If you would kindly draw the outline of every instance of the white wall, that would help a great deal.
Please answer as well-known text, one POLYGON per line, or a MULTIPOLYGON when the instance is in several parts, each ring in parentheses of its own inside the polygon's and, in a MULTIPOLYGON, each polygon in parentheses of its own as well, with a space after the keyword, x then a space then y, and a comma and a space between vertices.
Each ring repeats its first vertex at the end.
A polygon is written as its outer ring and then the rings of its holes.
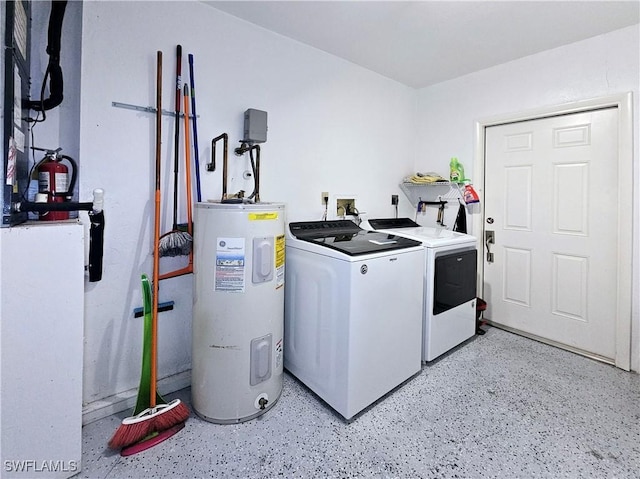
MULTIPOLYGON (((163 108, 174 110, 175 44, 183 44, 183 79, 188 79, 187 53, 194 53, 203 198, 219 199, 221 191, 221 155, 218 159, 219 170, 211 174, 202 167, 209 160, 211 139, 223 132, 230 134, 230 191, 252 190, 253 184, 242 179, 242 171, 249 169, 248 159, 235 157, 233 149, 241 138, 243 112, 250 107, 268 111, 268 141, 262 145, 261 200, 286 202, 288 220, 311 220, 322 218, 321 192, 356 194, 358 209, 379 216, 392 216, 390 194, 398 194, 401 177, 411 173, 414 163, 416 91, 329 55, 241 21, 198 2, 84 2, 83 14, 80 152, 82 173, 79 193, 87 197, 95 187, 105 188, 106 231, 103 281, 86 287, 84 382, 84 403, 92 403, 138 387, 142 320, 133 318, 132 310, 140 304, 140 273, 151 273, 155 122, 153 114, 112 107, 113 101, 143 106, 155 106, 155 50, 164 51, 163 108)), ((175 310, 159 314, 159 377, 169 377, 190 369, 192 279, 190 275, 161 282, 160 301, 175 301, 175 310)), ((167 117, 163 123, 163 232, 170 229, 173 120, 167 117)), ((164 270, 184 264, 182 259, 162 259, 164 270)))
MULTIPOLYGON (((357 194, 359 208, 372 216, 392 216, 389 194, 400 194, 400 215, 414 215, 397 186, 402 177, 415 171, 437 171, 446 176, 450 156, 460 157, 470 177, 473 171, 475 121, 498 114, 633 90, 636 124, 638 115, 638 27, 633 27, 417 91, 408 88, 329 55, 284 38, 194 2, 68 2, 61 59, 65 76, 65 102, 36 133, 36 145, 61 146, 80 161, 80 201, 89 200, 94 187, 106 189, 106 231, 103 281, 85 284, 84 402, 90 406, 137 389, 139 378, 142 321, 133 318, 132 309, 141 305, 139 279, 142 272, 150 273, 153 205, 154 115, 111 107, 112 101, 151 106, 155 103, 155 51, 164 51, 163 108, 173 110, 176 43, 184 45, 183 79, 188 79, 186 53, 194 53, 199 121, 198 126, 204 198, 218 198, 221 191, 221 157, 215 173, 205 172, 203 165, 210 160, 210 140, 222 132, 230 133, 230 192, 253 187, 240 176, 249 167, 247 159, 239 159, 231 152, 241 137, 243 111, 250 107, 269 112, 268 142, 262 145, 261 200, 286 202, 288 220, 320 219, 323 212, 319 192, 357 194)), ((160 301, 175 300, 175 310, 160 314, 160 377, 175 377, 190 369, 191 329, 191 276, 162 281, 160 301)), ((173 120, 167 116, 163 124, 163 232, 170 228, 173 120)), ((638 304, 634 301, 634 358, 638 369, 638 304)), ((638 250, 634 252, 634 290, 638 290, 638 250)), ((183 264, 178 260, 163 259, 164 270, 183 264)), ((638 181, 638 138, 636 132, 634 174, 638 181)), ((634 218, 634 236, 638 237, 638 209, 634 218)))
MULTIPOLYGON (((639 291, 640 260, 638 239, 640 210, 639 205, 640 162, 638 150, 640 141, 638 129, 640 86, 639 26, 637 25, 511 62, 420 90, 418 132, 424 156, 417 158, 415 166, 418 171, 438 168, 444 171, 451 156, 456 156, 464 163, 467 176, 473 176, 474 159, 478 156, 475 147, 475 125, 478 121, 500 115, 626 92, 633 91, 634 126, 634 202, 633 233, 635 238, 633 256, 633 291, 639 291)), ((640 369, 640 324, 638 295, 634 294, 632 310, 632 370, 640 369)))

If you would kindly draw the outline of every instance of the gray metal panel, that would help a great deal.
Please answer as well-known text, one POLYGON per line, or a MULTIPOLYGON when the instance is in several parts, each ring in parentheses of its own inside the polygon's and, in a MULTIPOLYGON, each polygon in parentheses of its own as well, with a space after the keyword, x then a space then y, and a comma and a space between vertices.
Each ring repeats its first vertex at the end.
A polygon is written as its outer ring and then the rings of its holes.
POLYGON ((246 109, 244 116, 244 136, 243 141, 247 143, 261 143, 266 142, 267 136, 267 112, 265 111, 254 109, 246 109))

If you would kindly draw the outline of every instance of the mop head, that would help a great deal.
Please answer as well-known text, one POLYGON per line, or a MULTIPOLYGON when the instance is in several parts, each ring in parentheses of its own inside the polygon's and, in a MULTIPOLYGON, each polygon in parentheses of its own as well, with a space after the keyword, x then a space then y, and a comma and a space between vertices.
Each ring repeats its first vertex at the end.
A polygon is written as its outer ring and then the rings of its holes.
POLYGON ((108 446, 112 449, 121 449, 141 441, 149 437, 160 433, 186 421, 190 413, 188 407, 177 398, 169 403, 146 409, 135 416, 125 418, 110 440, 108 446))
POLYGON ((193 240, 192 236, 187 232, 175 230, 161 236, 159 242, 159 254, 161 257, 168 256, 174 257, 175 256, 188 256, 191 252, 193 240))

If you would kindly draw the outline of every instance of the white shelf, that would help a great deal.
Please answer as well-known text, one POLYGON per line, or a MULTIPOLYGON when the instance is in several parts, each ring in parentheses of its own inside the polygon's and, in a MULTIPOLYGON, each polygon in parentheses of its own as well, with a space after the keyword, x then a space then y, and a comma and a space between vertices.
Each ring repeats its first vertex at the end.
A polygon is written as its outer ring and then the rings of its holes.
POLYGON ((419 201, 446 201, 457 200, 463 197, 460 188, 462 185, 450 182, 444 182, 424 183, 420 184, 416 183, 403 182, 399 186, 410 202, 412 206, 417 207, 419 201))

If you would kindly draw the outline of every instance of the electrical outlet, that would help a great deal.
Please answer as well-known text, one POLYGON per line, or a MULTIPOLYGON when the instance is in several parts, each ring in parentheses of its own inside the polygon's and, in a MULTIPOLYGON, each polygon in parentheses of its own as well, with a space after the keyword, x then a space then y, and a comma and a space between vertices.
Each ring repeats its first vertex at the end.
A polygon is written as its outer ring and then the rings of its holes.
POLYGON ((395 195, 395 194, 391 196, 391 204, 394 205, 398 205, 398 195, 395 195))
POLYGON ((357 211, 355 204, 355 199, 351 198, 340 198, 336 200, 336 216, 344 216, 351 215, 355 216, 357 211))
POLYGON ((321 195, 321 203, 323 206, 328 205, 329 201, 329 193, 327 192, 322 192, 321 195))

